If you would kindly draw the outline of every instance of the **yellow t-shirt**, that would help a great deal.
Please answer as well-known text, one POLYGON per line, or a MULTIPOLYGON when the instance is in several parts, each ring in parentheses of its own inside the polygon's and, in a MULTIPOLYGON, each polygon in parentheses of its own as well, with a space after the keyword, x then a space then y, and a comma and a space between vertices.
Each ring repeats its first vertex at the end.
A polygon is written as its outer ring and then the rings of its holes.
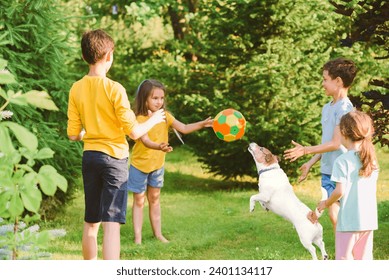
POLYGON ((129 156, 129 146, 125 136, 130 134, 135 124, 137 123, 135 113, 131 110, 130 105, 125 89, 121 84, 106 77, 90 76, 84 76, 83 78, 72 85, 69 95, 67 135, 78 135, 84 127, 86 132, 83 139, 84 145, 84 151, 88 150, 99 151, 119 159, 125 158, 129 156))
MULTIPOLYGON (((136 141, 132 151, 131 158, 131 165, 132 165, 141 171, 145 173, 149 173, 163 167, 165 161, 165 157, 166 153, 162 151, 148 148, 144 145, 140 139, 136 141)), ((169 112, 166 112, 166 122, 159 123, 149 130, 148 135, 151 141, 158 143, 168 143, 168 132, 169 128, 172 124, 175 119, 169 112)), ((140 123, 144 122, 149 119, 149 116, 137 116, 137 121, 140 123)))

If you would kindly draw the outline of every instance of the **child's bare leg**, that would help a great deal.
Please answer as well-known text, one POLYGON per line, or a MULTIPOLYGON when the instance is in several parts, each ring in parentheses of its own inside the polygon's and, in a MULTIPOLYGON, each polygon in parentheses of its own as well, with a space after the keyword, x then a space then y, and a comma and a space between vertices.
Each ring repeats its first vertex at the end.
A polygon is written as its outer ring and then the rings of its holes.
POLYGON ((333 226, 334 232, 336 232, 336 228, 337 220, 339 209, 340 207, 339 202, 335 202, 328 208, 329 214, 330 219, 333 226))
POLYGON ((89 223, 85 222, 84 225, 82 240, 82 246, 83 258, 86 260, 95 260, 97 259, 98 251, 97 240, 97 236, 100 224, 101 223, 89 223))
POLYGON ((170 242, 162 235, 161 224, 161 217, 160 196, 160 188, 155 188, 148 186, 147 197, 148 197, 149 207, 149 212, 150 220, 154 235, 156 238, 165 243, 170 242))
POLYGON ((145 199, 145 194, 144 192, 142 193, 134 193, 133 196, 133 207, 132 211, 133 217, 134 239, 135 244, 141 244, 142 240, 142 236, 143 216, 143 211, 145 199))
POLYGON ((106 260, 119 260, 120 258, 120 223, 116 222, 104 222, 102 223, 104 235, 103 238, 103 259, 106 260))

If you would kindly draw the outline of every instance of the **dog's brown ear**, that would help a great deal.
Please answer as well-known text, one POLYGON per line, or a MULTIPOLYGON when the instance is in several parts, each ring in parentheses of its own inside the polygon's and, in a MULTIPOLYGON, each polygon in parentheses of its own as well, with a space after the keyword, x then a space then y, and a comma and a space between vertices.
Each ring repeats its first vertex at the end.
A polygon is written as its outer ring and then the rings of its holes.
POLYGON ((277 156, 276 156, 271 153, 265 155, 265 159, 266 163, 272 163, 276 161, 277 160, 277 156))
POLYGON ((266 163, 270 163, 279 162, 281 160, 279 156, 274 155, 271 153, 265 155, 265 159, 266 163))

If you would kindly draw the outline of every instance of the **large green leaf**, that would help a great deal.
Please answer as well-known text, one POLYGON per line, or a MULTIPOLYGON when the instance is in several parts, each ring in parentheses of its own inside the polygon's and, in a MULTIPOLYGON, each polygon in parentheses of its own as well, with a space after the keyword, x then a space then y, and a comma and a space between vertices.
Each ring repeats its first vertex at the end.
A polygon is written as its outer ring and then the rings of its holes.
POLYGON ((36 213, 39 211, 40 205, 42 200, 42 196, 41 191, 35 186, 37 185, 30 185, 34 180, 34 178, 30 178, 32 179, 30 180, 26 178, 26 183, 29 185, 26 185, 22 188, 20 192, 23 203, 25 208, 30 211, 36 213))
POLYGON ((0 68, 0 84, 9 84, 16 83, 16 81, 13 75, 7 71, 5 70, 1 70, 0 68))
POLYGON ((14 152, 15 154, 15 149, 12 143, 9 133, 8 129, 4 123, 6 122, 0 122, 0 144, 1 142, 0 148, 0 152, 2 152, 7 155, 12 155, 14 152))
MULTIPOLYGON (((12 186, 14 185, 12 179, 12 166, 8 166, 10 167, 8 168, 5 166, 1 166, 0 164, 0 193, 3 188, 13 187, 12 186)), ((1 158, 0 158, 1 161, 3 159, 1 158)))
POLYGON ((27 103, 24 93, 23 95, 21 91, 16 92, 16 93, 12 90, 8 90, 7 92, 8 98, 10 102, 10 103, 21 106, 28 106, 28 101, 27 103))
POLYGON ((35 188, 36 189, 31 189, 28 193, 22 192, 21 193, 21 198, 23 202, 24 207, 28 210, 34 213, 37 213, 39 210, 41 204, 42 196, 40 190, 35 188))
POLYGON ((62 190, 64 192, 66 192, 67 191, 68 183, 65 177, 61 175, 58 173, 57 173, 53 175, 56 185, 57 183, 58 188, 62 190))
POLYGON ((52 158, 54 154, 54 151, 52 149, 48 148, 43 148, 33 157, 36 159, 43 159, 52 158))
POLYGON ((38 182, 43 193, 49 196, 53 196, 55 194, 58 184, 56 176, 58 174, 55 168, 49 165, 45 165, 41 167, 37 176, 38 182))
POLYGON ((52 196, 55 194, 57 188, 51 176, 48 176, 48 174, 43 174, 39 173, 37 176, 37 177, 39 184, 40 187, 42 191, 45 195, 52 196))
POLYGON ((20 143, 25 147, 31 151, 35 151, 37 149, 38 145, 38 141, 36 136, 27 129, 24 127, 16 123, 12 122, 3 122, 3 125, 6 125, 14 134, 20 143))
POLYGON ((17 191, 12 194, 11 199, 9 202, 9 205, 8 210, 11 217, 17 217, 21 215, 23 213, 24 209, 23 202, 20 196, 20 195, 19 191, 17 191))
POLYGON ((12 192, 8 191, 6 191, 2 190, 0 193, 0 217, 4 218, 8 218, 9 216, 9 210, 8 212, 9 203, 10 197, 11 199, 12 192))
POLYGON ((28 92, 23 95, 28 103, 29 104, 38 108, 46 109, 49 110, 58 111, 59 109, 51 99, 50 95, 48 93, 41 91, 32 90, 28 92))
POLYGON ((68 184, 66 178, 58 173, 56 169, 53 167, 49 165, 45 165, 40 168, 38 175, 38 180, 41 186, 43 192, 47 195, 54 195, 55 192, 57 187, 61 189, 62 191, 66 192, 68 184))

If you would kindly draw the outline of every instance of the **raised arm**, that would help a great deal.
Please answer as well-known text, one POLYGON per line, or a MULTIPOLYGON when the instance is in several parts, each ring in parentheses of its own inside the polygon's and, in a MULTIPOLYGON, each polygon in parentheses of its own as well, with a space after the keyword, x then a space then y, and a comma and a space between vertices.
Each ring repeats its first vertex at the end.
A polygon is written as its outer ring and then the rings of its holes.
POLYGON ((292 144, 296 147, 286 150, 284 153, 284 157, 291 160, 292 162, 296 160, 300 157, 309 154, 320 154, 322 153, 334 151, 339 149, 341 145, 341 135, 339 127, 339 125, 337 125, 334 130, 333 136, 331 140, 322 144, 314 146, 303 146, 300 144, 292 140, 292 144))
POLYGON ((163 109, 161 109, 151 114, 150 118, 146 121, 142 123, 135 125, 128 137, 132 138, 130 139, 136 140, 143 136, 144 135, 155 125, 161 122, 165 121, 166 115, 165 117, 165 113, 163 109))
POLYGON ((173 121, 172 126, 174 128, 180 132, 184 134, 188 134, 201 129, 205 127, 212 127, 213 121, 214 120, 210 117, 208 117, 208 118, 202 121, 197 122, 188 124, 185 124, 181 122, 176 119, 173 121))

